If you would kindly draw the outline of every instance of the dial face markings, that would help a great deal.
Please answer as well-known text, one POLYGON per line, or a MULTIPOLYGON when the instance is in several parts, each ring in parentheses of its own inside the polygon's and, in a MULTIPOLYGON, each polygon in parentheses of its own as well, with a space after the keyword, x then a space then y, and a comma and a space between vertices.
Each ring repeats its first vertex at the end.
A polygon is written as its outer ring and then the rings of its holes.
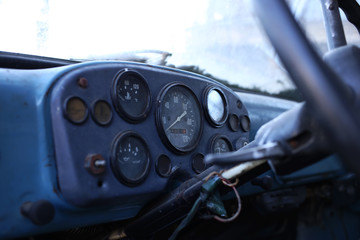
POLYGON ((146 81, 140 74, 134 71, 128 70, 119 74, 115 80, 114 85, 113 101, 119 114, 130 120, 135 121, 145 118, 148 111, 150 107, 150 91, 146 81))
POLYGON ((165 135, 168 142, 174 148, 182 152, 186 152, 190 149, 194 148, 200 136, 202 124, 201 119, 202 121, 199 104, 194 94, 186 87, 182 85, 177 85, 173 84, 173 85, 168 86, 161 97, 161 104, 158 109, 162 131, 165 135))
POLYGON ((149 167, 149 153, 146 144, 136 133, 128 132, 118 137, 114 144, 113 149, 112 168, 117 178, 131 184, 137 184, 141 182, 145 177, 148 171, 149 167))
POLYGON ((223 153, 232 151, 232 146, 229 140, 224 136, 216 136, 212 138, 211 151, 214 153, 223 153))

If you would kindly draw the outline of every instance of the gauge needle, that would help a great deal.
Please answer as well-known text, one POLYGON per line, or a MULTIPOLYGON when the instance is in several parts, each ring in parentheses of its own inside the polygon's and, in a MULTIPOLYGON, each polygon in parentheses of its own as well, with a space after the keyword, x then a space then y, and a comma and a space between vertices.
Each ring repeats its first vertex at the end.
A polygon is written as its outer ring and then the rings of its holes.
POLYGON ((167 131, 171 128, 184 117, 187 113, 187 111, 185 111, 179 116, 178 116, 176 120, 174 120, 176 121, 172 123, 166 130, 167 131))

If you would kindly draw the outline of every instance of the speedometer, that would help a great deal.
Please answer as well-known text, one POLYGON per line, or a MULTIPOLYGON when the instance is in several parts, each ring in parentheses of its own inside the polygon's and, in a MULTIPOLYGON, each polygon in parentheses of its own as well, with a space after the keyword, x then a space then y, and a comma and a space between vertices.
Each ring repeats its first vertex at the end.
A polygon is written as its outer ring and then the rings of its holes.
POLYGON ((157 126, 163 141, 169 147, 176 152, 185 153, 194 149, 199 141, 202 131, 202 115, 200 105, 195 94, 191 91, 189 87, 179 83, 173 83, 164 87, 159 96, 158 100, 157 115, 157 126))

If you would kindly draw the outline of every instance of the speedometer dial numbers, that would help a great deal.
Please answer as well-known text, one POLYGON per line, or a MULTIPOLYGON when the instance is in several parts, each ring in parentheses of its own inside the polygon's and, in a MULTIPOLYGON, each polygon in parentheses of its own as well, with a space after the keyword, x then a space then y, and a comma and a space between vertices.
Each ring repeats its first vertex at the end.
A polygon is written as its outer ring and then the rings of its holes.
POLYGON ((115 107, 118 113, 127 120, 131 122, 139 121, 145 118, 150 109, 150 104, 151 100, 149 87, 144 77, 139 73, 135 71, 125 69, 119 73, 115 79, 113 86, 112 93, 112 99, 115 107))
POLYGON ((145 178, 148 172, 149 168, 150 161, 149 152, 146 144, 144 140, 137 134, 133 132, 126 132, 119 135, 115 140, 113 146, 111 163, 112 169, 116 177, 121 181, 132 185, 141 183, 145 178))
POLYGON ((178 153, 185 153, 194 149, 199 141, 202 131, 202 115, 200 105, 194 93, 185 85, 178 83, 173 83, 164 87, 159 96, 156 119, 158 130, 163 141, 168 147, 178 153))

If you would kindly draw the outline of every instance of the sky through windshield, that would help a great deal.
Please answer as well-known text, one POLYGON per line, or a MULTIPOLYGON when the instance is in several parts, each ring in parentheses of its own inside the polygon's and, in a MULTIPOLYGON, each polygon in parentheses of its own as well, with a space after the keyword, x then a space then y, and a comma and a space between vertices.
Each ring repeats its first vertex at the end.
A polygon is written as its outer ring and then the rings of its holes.
MULTIPOLYGON (((135 0, 129 1, 105 0, 101 1, 39 0, 32 1, 22 0, 2 0, 0 4, 0 28, 3 34, 0 40, 0 50, 71 59, 131 59, 132 55, 142 53, 158 56, 151 63, 159 64, 158 59, 164 60, 165 55, 166 64, 178 67, 188 65, 197 67, 203 71, 233 84, 248 88, 258 88, 265 91, 274 92, 294 88, 286 73, 277 60, 274 52, 262 34, 252 14, 247 0, 196 0, 170 1, 166 0, 146 1, 135 0)), ((319 2, 315 1, 292 0, 291 4, 299 18, 306 18, 310 31, 316 32, 322 27, 321 13, 314 12, 312 5, 316 2, 316 9, 320 10, 319 2)), ((320 48, 326 46, 325 31, 322 38, 316 33, 315 42, 320 48)))

